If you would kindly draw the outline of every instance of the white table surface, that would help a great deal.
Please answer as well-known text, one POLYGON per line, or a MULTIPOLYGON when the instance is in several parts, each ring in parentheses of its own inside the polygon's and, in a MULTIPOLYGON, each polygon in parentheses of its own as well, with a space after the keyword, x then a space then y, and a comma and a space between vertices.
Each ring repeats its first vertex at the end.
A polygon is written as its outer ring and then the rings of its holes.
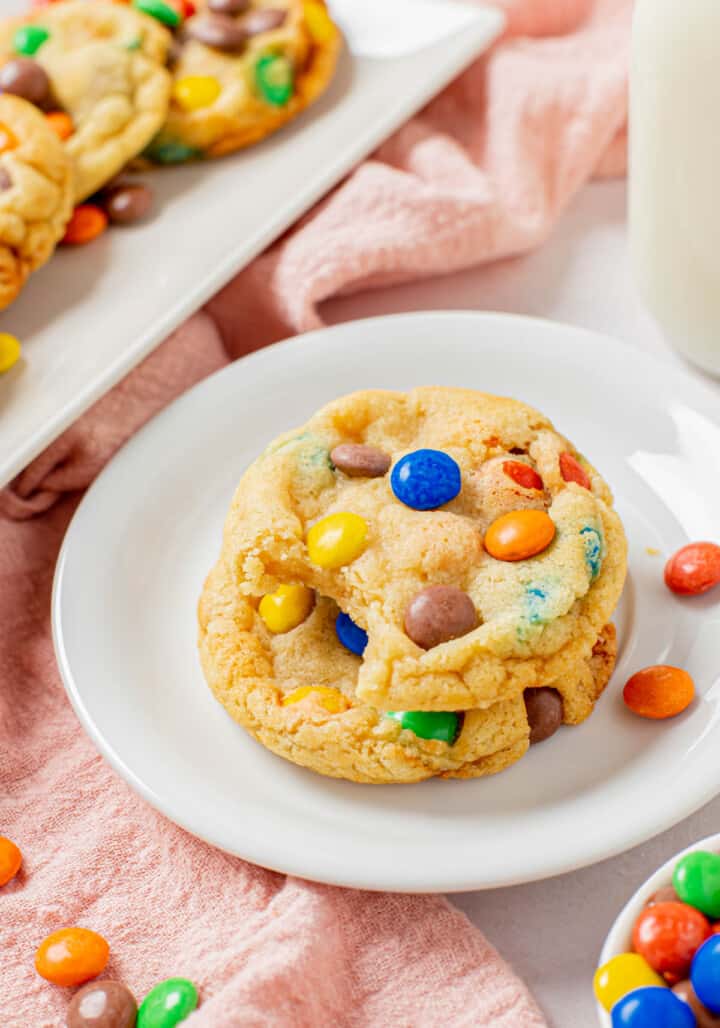
MULTIPOLYGON (((536 254, 451 276, 331 301, 322 308, 328 323, 408 310, 448 308, 509 311, 555 319, 608 333, 670 361, 680 362, 666 345, 634 293, 626 252, 625 186, 620 183, 601 183, 588 186, 567 211, 551 240, 536 254)), ((553 1028, 593 1028, 597 1024, 590 982, 601 946, 614 917, 635 888, 661 863, 687 845, 720 829, 720 797, 689 818, 653 840, 621 856, 577 872, 530 885, 455 896, 455 901, 526 980, 553 1028)), ((508 839, 508 846, 522 845, 522 839, 508 839)))

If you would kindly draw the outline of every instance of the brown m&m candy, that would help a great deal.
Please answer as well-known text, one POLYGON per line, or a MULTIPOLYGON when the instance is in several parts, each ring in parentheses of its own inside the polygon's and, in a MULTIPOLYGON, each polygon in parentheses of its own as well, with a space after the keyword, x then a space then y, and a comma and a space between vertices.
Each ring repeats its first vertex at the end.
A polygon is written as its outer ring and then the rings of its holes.
POLYGON ((468 594, 455 586, 436 585, 425 588, 415 595, 406 609, 404 620, 405 631, 411 640, 424 649, 430 649, 445 642, 462 636, 473 630, 478 625, 478 617, 472 600, 468 594))
POLYGON ((18 57, 0 66, 0 92, 13 94, 22 98, 35 105, 41 105, 47 98, 50 91, 50 85, 48 77, 42 66, 36 61, 27 57, 18 57))
POLYGON ((563 722, 563 702, 558 690, 548 687, 527 688, 524 693, 524 698, 530 731, 530 744, 541 742, 552 737, 563 722))
POLYGON ((119 183, 103 193, 103 207, 109 218, 114 224, 130 224, 142 219, 149 213, 153 203, 153 191, 145 184, 119 183))
POLYGON ((207 46, 227 52, 239 52, 244 48, 247 38, 247 34, 244 28, 230 16, 223 14, 211 14, 193 18, 189 20, 184 29, 184 33, 187 37, 195 40, 207 46))
POLYGON ((242 26, 248 37, 275 30, 282 26, 286 18, 286 11, 280 9, 268 8, 254 10, 248 13, 242 20, 242 26))
POLYGON ((208 5, 209 10, 215 13, 230 15, 236 15, 242 13, 248 9, 249 5, 249 0, 209 0, 208 5))
POLYGON ((331 451, 330 458, 335 466, 350 477, 380 477, 386 474, 391 464, 390 456, 378 448, 367 445, 357 444, 340 444, 331 451))
POLYGON ((712 1013, 698 998, 693 988, 692 983, 688 980, 684 980, 673 986, 672 991, 680 999, 689 1006, 695 1016, 696 1028, 720 1028, 720 1017, 716 1017, 712 1013))
POLYGON ((678 902, 680 901, 677 893, 673 886, 667 886, 660 889, 649 898, 646 904, 649 907, 657 904, 669 902, 678 902))
POLYGON ((137 1004, 133 995, 125 985, 116 981, 108 980, 89 983, 75 994, 69 1006, 67 1014, 67 1028, 133 1028, 136 1022, 137 1004))

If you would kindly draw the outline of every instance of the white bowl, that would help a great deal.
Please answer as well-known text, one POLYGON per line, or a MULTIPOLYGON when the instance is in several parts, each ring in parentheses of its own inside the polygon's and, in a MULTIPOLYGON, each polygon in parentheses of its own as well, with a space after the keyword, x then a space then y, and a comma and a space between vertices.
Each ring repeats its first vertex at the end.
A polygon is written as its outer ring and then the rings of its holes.
MULTIPOLYGON (((674 867, 681 858, 690 853, 701 849, 720 854, 720 833, 702 839, 671 857, 640 886, 626 904, 615 920, 607 936, 598 963, 599 967, 613 957, 632 950, 631 936, 635 920, 646 905, 651 896, 664 887, 671 886, 674 867)), ((599 1019, 602 1028, 611 1028, 611 1017, 598 1002, 597 1007, 599 1019)))

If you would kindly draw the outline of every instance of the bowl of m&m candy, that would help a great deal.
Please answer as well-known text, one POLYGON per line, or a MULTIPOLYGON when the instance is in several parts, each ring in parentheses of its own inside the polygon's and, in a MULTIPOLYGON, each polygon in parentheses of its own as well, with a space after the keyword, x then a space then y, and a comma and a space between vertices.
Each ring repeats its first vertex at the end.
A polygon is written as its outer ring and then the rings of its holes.
POLYGON ((620 913, 608 935, 592 982, 602 1028, 720 1028, 720 838, 720 834, 704 839, 670 859, 639 888, 620 913))

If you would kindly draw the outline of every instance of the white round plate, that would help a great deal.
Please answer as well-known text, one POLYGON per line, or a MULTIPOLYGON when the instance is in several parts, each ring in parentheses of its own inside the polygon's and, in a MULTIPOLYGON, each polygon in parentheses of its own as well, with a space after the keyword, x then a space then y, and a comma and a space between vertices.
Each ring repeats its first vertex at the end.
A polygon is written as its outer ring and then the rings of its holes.
POLYGON ((58 564, 53 601, 55 649, 68 693, 85 728, 108 761, 143 797, 177 823, 219 847, 267 867, 330 883, 385 890, 452 891, 507 885, 568 871, 631 847, 681 819, 719 792, 720 609, 710 596, 680 601, 662 585, 663 558, 690 538, 720 537, 720 434, 717 397, 689 377, 611 339, 553 323, 492 314, 425 313, 348 323, 279 344, 233 364, 189 392, 152 421, 119 453, 87 493, 69 529, 58 564), (418 785, 366 786, 325 779, 268 753, 228 717, 206 689, 195 652, 195 606, 202 582, 217 554, 224 515, 241 472, 275 435, 303 422, 317 407, 340 395, 369 386, 401 389, 430 384, 466 386, 519 398, 541 408, 601 470, 612 486, 630 539, 630 576, 616 619, 622 645, 615 675, 592 717, 581 726, 564 729, 498 776, 467 782, 435 780, 418 785), (687 712, 668 723, 644 721, 624 709, 620 689, 630 672, 658 662, 682 665, 694 675, 700 696, 687 712))

